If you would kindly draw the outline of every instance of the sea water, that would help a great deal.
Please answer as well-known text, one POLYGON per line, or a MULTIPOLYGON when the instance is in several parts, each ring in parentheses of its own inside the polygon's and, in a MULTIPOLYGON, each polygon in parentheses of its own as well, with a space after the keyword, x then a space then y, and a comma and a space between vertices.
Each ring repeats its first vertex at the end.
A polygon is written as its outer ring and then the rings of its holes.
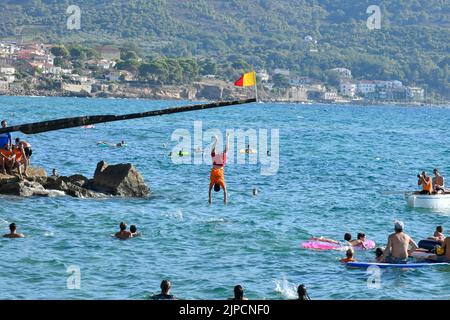
MULTIPOLYGON (((54 167, 62 175, 82 174, 91 178, 98 162, 134 164, 151 188, 149 199, 78 199, 69 197, 39 198, 0 197, 0 233, 7 233, 9 223, 14 222, 26 237, 22 239, 0 239, 0 299, 145 299, 158 292, 161 279, 172 280, 172 292, 178 299, 225 299, 232 296, 235 284, 241 284, 250 299, 292 299, 299 284, 304 283, 312 299, 450 299, 450 268, 441 267, 412 270, 382 270, 376 286, 372 274, 347 268, 338 261, 346 255, 338 251, 319 252, 301 249, 300 243, 312 236, 323 236, 340 240, 347 231, 355 237, 358 232, 363 232, 381 246, 385 245, 396 218, 405 222, 405 230, 416 242, 433 234, 436 225, 442 225, 447 235, 450 227, 450 212, 408 208, 402 192, 418 190, 416 174, 438 167, 444 176, 450 175, 450 135, 448 131, 450 108, 434 107, 273 104, 252 104, 101 124, 90 129, 74 128, 31 135, 16 132, 12 135, 29 141, 33 147, 32 165, 44 168, 49 174, 54 167), (279 166, 273 174, 261 175, 261 163, 229 161, 224 170, 229 196, 228 205, 223 205, 222 194, 213 193, 213 205, 208 204, 210 164, 206 160, 199 164, 178 164, 168 155, 179 142, 171 139, 178 128, 194 135, 194 123, 201 121, 202 130, 216 129, 225 136, 226 130, 279 130, 279 166), (121 221, 138 226, 141 236, 127 241, 115 240, 111 235, 116 232, 121 221), (127 148, 98 148, 96 141, 121 142, 127 142, 127 148)), ((0 97, 0 116, 11 125, 84 115, 121 114, 192 104, 185 101, 147 101, 143 100, 18 97, 0 97)), ((375 252, 356 251, 356 260, 373 261, 375 252)), ((206 139, 202 146, 206 151, 212 140, 206 139)))

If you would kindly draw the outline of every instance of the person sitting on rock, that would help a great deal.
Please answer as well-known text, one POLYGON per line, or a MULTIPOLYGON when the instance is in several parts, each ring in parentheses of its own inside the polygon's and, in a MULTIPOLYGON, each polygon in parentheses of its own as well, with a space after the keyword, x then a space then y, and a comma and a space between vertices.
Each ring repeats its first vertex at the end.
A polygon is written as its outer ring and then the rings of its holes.
MULTIPOLYGON (((10 147, 11 147, 12 143, 12 138, 10 133, 8 132, 6 133, 4 133, 0 134, 0 149, 7 145, 10 147)), ((6 120, 2 120, 1 123, 1 128, 7 128, 7 122, 6 120)))
POLYGON ((16 155, 14 153, 11 149, 10 145, 6 144, 4 147, 4 149, 0 149, 0 154, 2 166, 3 174, 7 175, 6 169, 11 170, 14 168, 16 155))
POLYGON ((122 240, 126 240, 132 237, 132 233, 131 232, 126 230, 127 226, 126 223, 122 222, 120 224, 120 231, 115 234, 115 237, 118 238, 122 240))
POLYGON ((22 165, 24 168, 24 173, 25 177, 27 177, 27 173, 28 165, 27 166, 28 161, 25 154, 23 147, 19 147, 13 146, 12 150, 15 155, 15 167, 17 168, 19 176, 21 180, 23 179, 22 174, 22 165))
POLYGON ((3 237, 8 238, 23 238, 24 236, 23 234, 17 233, 16 232, 16 224, 14 223, 12 223, 9 225, 10 233, 8 234, 3 235, 3 237))
POLYGON ((25 156, 27 161, 26 165, 29 166, 30 166, 30 159, 32 155, 33 151, 32 150, 31 145, 29 142, 22 140, 21 139, 17 137, 15 140, 15 146, 19 148, 23 148, 23 152, 25 156))

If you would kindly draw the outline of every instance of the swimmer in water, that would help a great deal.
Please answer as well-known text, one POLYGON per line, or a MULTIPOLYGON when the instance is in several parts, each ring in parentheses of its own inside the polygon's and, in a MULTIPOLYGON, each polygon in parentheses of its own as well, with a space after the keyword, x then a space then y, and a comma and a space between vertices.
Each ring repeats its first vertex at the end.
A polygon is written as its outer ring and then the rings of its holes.
POLYGON ((229 149, 229 135, 227 132, 226 139, 226 145, 223 153, 216 153, 217 137, 214 137, 215 140, 213 144, 211 152, 211 156, 213 161, 213 166, 211 170, 210 178, 209 193, 209 203, 212 204, 212 190, 214 186, 214 192, 219 192, 222 187, 224 194, 224 203, 227 204, 227 190, 224 178, 224 168, 226 161, 227 150, 229 149))
POLYGON ((17 233, 16 232, 16 224, 14 223, 12 223, 9 225, 10 233, 8 234, 3 235, 3 237, 8 238, 23 238, 24 236, 23 234, 17 233))
POLYGON ((303 301, 307 300, 311 300, 307 292, 306 288, 304 284, 300 284, 302 285, 299 285, 297 290, 298 296, 298 300, 303 300, 303 301))
POLYGON ((253 190, 253 194, 255 197, 258 193, 258 190, 259 189, 255 188, 253 190))
POLYGON ((176 300, 176 298, 172 295, 170 293, 171 286, 171 282, 168 280, 163 280, 161 283, 160 287, 161 289, 161 293, 156 295, 151 296, 151 299, 156 300, 176 300))
POLYGON ((308 239, 311 240, 323 242, 326 242, 336 244, 340 244, 340 242, 332 239, 326 238, 322 236, 320 237, 312 237, 308 239))
POLYGON ((123 140, 115 145, 117 146, 115 147, 121 147, 125 146, 125 141, 123 140))
POLYGON ((357 261, 353 258, 353 254, 354 255, 353 249, 348 249, 346 252, 346 258, 341 259, 340 261, 344 263, 357 261))
POLYGON ((360 246, 365 249, 366 249, 364 242, 366 237, 364 233, 359 233, 358 232, 357 239, 352 240, 352 237, 350 233, 346 233, 344 236, 344 240, 346 241, 348 245, 355 246, 360 246))
POLYGON ((376 262, 383 262, 383 249, 381 248, 377 248, 375 251, 376 259, 375 257, 376 262))
POLYGON ((122 222, 120 224, 120 231, 115 234, 114 236, 119 239, 124 240, 128 239, 132 237, 132 233, 131 232, 126 230, 127 226, 126 223, 122 222))
POLYGON ((137 232, 137 228, 136 225, 131 225, 130 227, 130 231, 133 237, 141 236, 139 235, 141 234, 137 232))
POLYGON ((234 288, 234 298, 230 298, 229 300, 247 300, 249 299, 244 296, 244 291, 242 286, 240 285, 236 285, 234 288))

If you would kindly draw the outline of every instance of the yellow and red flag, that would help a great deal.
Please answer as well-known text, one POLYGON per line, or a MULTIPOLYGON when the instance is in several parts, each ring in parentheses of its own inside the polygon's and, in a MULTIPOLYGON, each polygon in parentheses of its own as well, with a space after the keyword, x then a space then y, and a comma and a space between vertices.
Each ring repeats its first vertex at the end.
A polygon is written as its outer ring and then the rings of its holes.
POLYGON ((245 74, 233 84, 236 86, 243 86, 241 87, 250 86, 255 86, 256 84, 256 72, 254 71, 246 73, 245 74))

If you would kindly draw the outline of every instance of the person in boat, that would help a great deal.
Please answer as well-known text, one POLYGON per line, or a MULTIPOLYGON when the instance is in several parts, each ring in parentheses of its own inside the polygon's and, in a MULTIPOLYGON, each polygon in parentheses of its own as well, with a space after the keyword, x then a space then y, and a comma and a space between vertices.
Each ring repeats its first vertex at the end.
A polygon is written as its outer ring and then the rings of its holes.
POLYGON ((356 261, 353 256, 354 256, 354 252, 353 249, 348 249, 346 252, 346 258, 341 259, 340 261, 344 263, 350 262, 354 262, 356 261))
POLYGON ((418 192, 421 194, 427 194, 429 195, 433 193, 433 186, 432 181, 429 175, 424 171, 416 177, 419 179, 417 184, 422 186, 422 191, 418 192))
POLYGON ((222 187, 224 194, 224 203, 227 204, 227 190, 224 177, 224 167, 226 163, 226 159, 227 151, 229 148, 229 135, 227 132, 226 139, 226 145, 224 149, 223 153, 216 153, 217 137, 214 137, 215 140, 213 144, 211 152, 211 156, 213 161, 213 166, 211 170, 210 178, 209 193, 209 203, 212 204, 212 188, 215 192, 219 192, 222 187))
POLYGON ((124 240, 128 239, 132 237, 132 233, 130 231, 126 230, 127 226, 126 223, 122 222, 121 222, 119 226, 120 227, 120 231, 115 234, 114 236, 119 239, 124 240))
POLYGON ((432 179, 432 184, 434 192, 435 193, 445 193, 445 184, 444 177, 442 177, 439 173, 439 171, 436 167, 433 171, 434 176, 432 179))
POLYGON ((18 148, 22 149, 27 161, 26 166, 28 167, 30 164, 30 158, 32 154, 32 148, 30 143, 21 139, 17 137, 15 140, 15 146, 18 148))
POLYGON ((307 300, 311 300, 307 292, 306 288, 304 284, 300 284, 302 285, 299 285, 297 290, 298 296, 298 300, 306 301, 307 300))
MULTIPOLYGON (((10 149, 11 148, 12 142, 11 134, 8 132, 9 133, 4 133, 0 134, 0 148, 2 148, 3 149, 5 145, 8 145, 10 149)), ((1 123, 1 128, 7 128, 7 122, 6 120, 2 120, 1 123)))
POLYGON ((160 289, 161 287, 161 292, 162 293, 151 296, 151 299, 156 300, 176 300, 176 298, 172 295, 170 293, 171 286, 171 282, 168 280, 164 280, 161 282, 160 289))
POLYGON ((375 256, 376 263, 377 262, 383 262, 383 249, 381 248, 376 248, 375 253, 376 258, 375 256))
POLYGON ((14 152, 11 149, 10 145, 6 144, 3 149, 0 149, 0 154, 3 174, 7 175, 7 170, 9 171, 13 169, 15 166, 15 160, 16 156, 14 152))
POLYGON ((229 299, 230 300, 248 300, 244 295, 244 291, 242 286, 240 285, 236 285, 234 288, 234 297, 229 299))
POLYGON ((8 234, 3 235, 3 237, 8 238, 23 238, 24 236, 23 234, 15 232, 17 228, 15 223, 12 223, 9 225, 10 233, 8 234))
POLYGON ((417 244, 414 241, 411 237, 404 232, 404 223, 400 221, 394 221, 394 227, 395 233, 389 235, 387 245, 382 257, 383 262, 400 264, 398 263, 406 263, 408 259, 412 252, 418 248, 417 244), (409 246, 411 248, 409 251, 409 246))

